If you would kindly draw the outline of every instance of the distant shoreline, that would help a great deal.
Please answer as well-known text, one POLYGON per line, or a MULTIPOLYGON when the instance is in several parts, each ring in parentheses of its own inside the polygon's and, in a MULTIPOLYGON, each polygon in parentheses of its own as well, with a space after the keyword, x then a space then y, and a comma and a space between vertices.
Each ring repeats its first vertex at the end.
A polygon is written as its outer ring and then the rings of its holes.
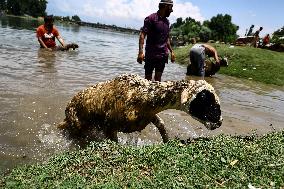
MULTIPOLYGON (((139 34, 140 32, 140 30, 129 28, 120 27, 115 25, 110 25, 98 23, 93 23, 81 21, 71 21, 57 20, 58 19, 54 20, 62 23, 75 24, 75 25, 91 27, 96 28, 107 30, 109 30, 126 33, 135 34, 139 34)), ((7 14, 2 14, 1 16, 12 17, 16 17, 25 19, 29 19, 43 21, 43 17, 39 17, 37 18, 27 15, 19 16, 7 14)))
POLYGON ((92 23, 80 21, 81 22, 73 22, 79 25, 80 26, 85 26, 97 28, 109 30, 112 30, 122 32, 134 34, 139 34, 140 32, 140 30, 128 28, 121 27, 113 25, 109 25, 98 23, 92 23))
POLYGON ((40 17, 36 18, 28 15, 24 15, 20 16, 8 14, 3 14, 1 15, 0 16, 1 17, 12 17, 25 19, 36 20, 42 20, 40 19, 44 20, 40 17))

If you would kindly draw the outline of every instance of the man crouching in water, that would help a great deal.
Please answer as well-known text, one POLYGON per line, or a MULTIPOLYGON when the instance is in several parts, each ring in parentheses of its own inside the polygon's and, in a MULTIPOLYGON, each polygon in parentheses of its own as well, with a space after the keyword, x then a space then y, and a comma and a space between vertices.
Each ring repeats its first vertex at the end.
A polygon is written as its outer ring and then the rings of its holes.
POLYGON ((39 26, 36 31, 38 40, 42 49, 43 48, 50 50, 50 51, 55 50, 67 50, 70 48, 74 48, 72 49, 78 48, 78 45, 76 44, 69 44, 65 45, 64 41, 60 35, 58 30, 57 29, 53 24, 54 23, 54 19, 52 15, 50 15, 44 17, 44 24, 39 26), (56 46, 56 43, 55 38, 60 42, 61 46, 56 46))

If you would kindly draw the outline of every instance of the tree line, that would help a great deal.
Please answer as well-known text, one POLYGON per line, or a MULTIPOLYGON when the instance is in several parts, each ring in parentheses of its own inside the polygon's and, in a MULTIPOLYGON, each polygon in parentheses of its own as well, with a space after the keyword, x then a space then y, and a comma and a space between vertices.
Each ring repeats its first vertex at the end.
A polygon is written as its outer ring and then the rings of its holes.
POLYGON ((47 1, 45 0, 0 0, 0 9, 3 10, 7 11, 8 15, 9 14, 20 16, 26 14, 35 17, 43 16, 47 14, 46 13, 45 11, 47 6, 47 1))
POLYGON ((226 42, 232 42, 238 37, 236 33, 239 28, 240 27, 232 23, 232 18, 231 16, 227 14, 223 15, 221 14, 217 14, 219 15, 213 17, 209 20, 204 21, 203 24, 190 17, 187 18, 183 20, 182 18, 178 18, 175 23, 174 22, 171 26, 171 35, 180 39, 181 39, 186 42, 190 42, 191 39, 197 39, 197 41, 207 42, 209 40, 219 41, 226 42))
MULTIPOLYGON (((207 42, 210 40, 223 42, 228 43, 236 42, 235 41, 238 37, 237 32, 240 27, 232 23, 232 17, 227 14, 224 15, 220 14, 216 14, 218 15, 213 17, 209 20, 204 21, 203 24, 190 17, 185 18, 184 20, 181 18, 177 18, 175 22, 171 26, 171 37, 176 38, 184 43, 188 42, 192 42, 192 39, 195 39, 196 41, 207 42)), ((272 33, 271 43, 284 43, 284 26, 272 33)), ((251 35, 253 34, 252 30, 253 30, 254 25, 250 25, 252 26, 246 32, 245 36, 251 35)))
POLYGON ((272 40, 273 43, 280 43, 284 44, 284 25, 282 28, 275 31, 272 35, 273 35, 272 40))
MULTIPOLYGON (((47 0, 0 0, 0 10, 7 12, 7 13, 12 15, 21 16, 26 14, 33 17, 42 17, 46 15, 47 0)), ((75 15, 71 17, 68 16, 64 17, 58 16, 54 16, 55 20, 64 21, 73 21, 77 22, 81 21, 81 20, 78 15, 75 15)))
POLYGON ((60 21, 75 22, 80 22, 81 20, 79 16, 77 15, 75 15, 71 17, 69 16, 64 16, 66 17, 62 16, 54 16, 54 19, 60 21))

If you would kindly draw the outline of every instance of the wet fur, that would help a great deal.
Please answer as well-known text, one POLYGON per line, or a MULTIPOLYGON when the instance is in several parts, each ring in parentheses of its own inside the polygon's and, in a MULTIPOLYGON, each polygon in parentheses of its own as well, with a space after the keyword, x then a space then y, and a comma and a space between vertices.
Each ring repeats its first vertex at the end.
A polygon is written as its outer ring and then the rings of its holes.
MULTIPOLYGON (((210 96, 210 103, 219 110, 217 117, 219 126, 218 124, 208 129, 214 129, 220 126, 221 114, 219 99, 215 93, 213 87, 205 81, 181 81, 151 82, 137 75, 125 74, 108 81, 96 84, 76 94, 68 104, 65 111, 66 118, 58 127, 68 130, 72 134, 78 136, 90 131, 93 128, 103 131, 104 135, 109 139, 117 141, 117 132, 129 133, 142 130, 151 122, 158 128, 164 142, 168 141, 167 133, 164 127, 164 122, 157 114, 162 111, 168 109, 175 109, 184 111, 190 114, 190 111, 200 111, 194 106, 190 107, 190 103, 195 100, 199 93, 207 91, 210 96)), ((200 121, 204 121, 201 116, 200 121)))
POLYGON ((68 44, 63 47, 61 46, 56 47, 54 50, 59 51, 67 51, 71 49, 76 50, 74 49, 79 48, 78 44, 72 43, 70 44, 68 44))

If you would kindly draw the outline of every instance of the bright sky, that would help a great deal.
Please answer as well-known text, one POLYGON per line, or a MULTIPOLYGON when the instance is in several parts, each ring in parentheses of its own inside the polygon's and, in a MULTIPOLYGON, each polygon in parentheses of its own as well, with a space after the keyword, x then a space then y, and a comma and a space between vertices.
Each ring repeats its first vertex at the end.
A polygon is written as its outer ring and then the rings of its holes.
MULTIPOLYGON (((283 9, 284 5, 284 0, 215 0, 174 0, 174 6, 173 8, 174 12, 170 15, 169 19, 171 23, 175 22, 177 18, 181 17, 183 18, 190 17, 200 21, 209 20, 218 14, 228 14, 232 16, 232 22, 240 27, 238 34, 241 36, 245 34, 246 30, 253 24, 255 24, 254 31, 258 29, 261 25, 264 28, 260 35, 263 36, 267 33, 272 33, 284 26, 284 13, 283 9)), ((144 18, 150 14, 158 10, 158 4, 160 0, 48 0, 47 13, 62 16, 70 16, 77 15, 84 21, 95 23, 112 24, 119 26, 139 29, 143 24, 144 18)))

